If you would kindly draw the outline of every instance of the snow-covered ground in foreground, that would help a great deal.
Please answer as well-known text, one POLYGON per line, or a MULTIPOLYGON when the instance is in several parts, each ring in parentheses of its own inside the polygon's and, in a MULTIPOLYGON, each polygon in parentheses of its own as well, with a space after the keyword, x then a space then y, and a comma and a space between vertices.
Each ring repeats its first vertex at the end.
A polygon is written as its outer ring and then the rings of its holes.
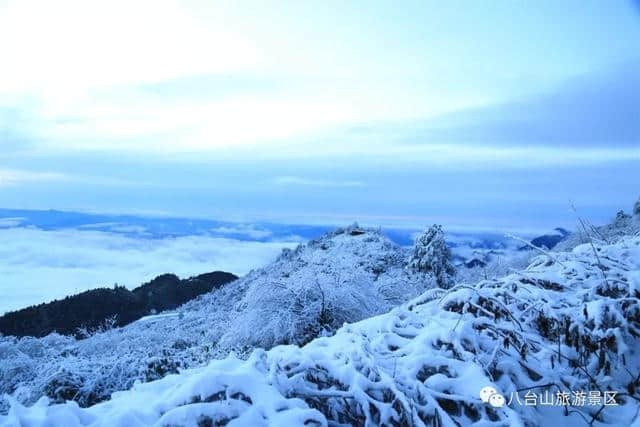
POLYGON ((254 351, 246 361, 231 357, 144 384, 136 384, 131 390, 115 393, 111 400, 81 410, 76 403, 49 405, 45 397, 29 408, 13 400, 9 414, 0 418, 1 426, 201 426, 226 424, 235 426, 384 425, 474 425, 493 426, 584 425, 638 426, 640 362, 640 237, 626 237, 615 243, 577 246, 573 251, 537 256, 529 267, 499 279, 484 280, 474 284, 459 284, 449 290, 433 289, 385 314, 342 327, 334 336, 318 338, 303 347, 289 345, 254 351), (559 396, 569 392, 571 407, 560 404, 528 406, 515 400, 506 403, 494 396, 487 404, 480 399, 480 389, 489 385, 508 400, 515 395, 525 402, 526 394, 559 396), (600 400, 572 400, 582 392, 600 396, 600 400))

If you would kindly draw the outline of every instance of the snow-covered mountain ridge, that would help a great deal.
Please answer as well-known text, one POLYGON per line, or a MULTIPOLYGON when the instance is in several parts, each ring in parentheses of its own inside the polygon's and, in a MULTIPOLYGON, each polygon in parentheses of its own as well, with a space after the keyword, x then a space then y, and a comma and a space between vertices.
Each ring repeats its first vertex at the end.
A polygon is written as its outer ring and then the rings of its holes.
MULTIPOLYGON (((294 250, 285 249, 276 261, 214 291, 189 302, 171 313, 148 317, 125 327, 105 331, 80 341, 55 334, 40 339, 0 337, 0 393, 12 393, 23 403, 30 404, 45 394, 58 401, 74 399, 84 406, 108 399, 112 392, 127 389, 137 380, 147 381, 159 378, 182 369, 201 366, 213 359, 224 357, 232 351, 240 357, 246 357, 256 347, 268 348, 281 343, 303 344, 318 336, 332 333, 346 322, 352 322, 385 312, 419 294, 435 284, 432 275, 407 268, 412 252, 394 244, 378 230, 353 226, 335 230, 294 250)), ((0 398, 0 412, 8 407, 0 398)))
POLYGON ((269 425, 438 425, 533 426, 560 423, 567 425, 638 425, 640 362, 639 352, 640 322, 640 236, 627 236, 614 243, 583 244, 570 252, 556 252, 536 257, 528 268, 499 279, 485 280, 475 284, 457 284, 449 290, 432 289, 385 314, 342 327, 334 336, 315 339, 303 347, 289 345, 254 351, 247 360, 232 358, 213 361, 206 367, 188 370, 150 383, 135 385, 132 390, 116 393, 111 400, 82 410, 74 402, 49 406, 44 398, 29 409, 14 401, 8 416, 1 418, 0 425, 132 426, 269 425), (559 395, 584 392, 610 396, 608 401, 529 406, 523 402, 527 393, 559 395), (485 403, 480 399, 480 389, 489 385, 508 400, 485 403))

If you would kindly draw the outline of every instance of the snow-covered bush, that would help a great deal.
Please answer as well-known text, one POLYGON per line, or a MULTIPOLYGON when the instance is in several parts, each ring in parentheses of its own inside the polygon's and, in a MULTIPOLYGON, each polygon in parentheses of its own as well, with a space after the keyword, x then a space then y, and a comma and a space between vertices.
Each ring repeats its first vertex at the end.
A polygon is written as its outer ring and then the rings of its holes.
POLYGON ((87 338, 94 335, 106 332, 116 327, 118 323, 117 320, 117 315, 113 315, 106 318, 99 324, 94 328, 88 328, 84 326, 77 329, 76 337, 80 338, 87 338))
POLYGON ((320 335, 335 332, 343 323, 357 321, 388 310, 396 304, 417 295, 433 283, 405 269, 406 252, 385 237, 379 230, 362 228, 355 224, 346 228, 341 228, 292 251, 284 251, 280 258, 266 270, 255 272, 242 280, 247 289, 234 307, 235 313, 228 326, 228 331, 220 338, 219 346, 230 348, 238 345, 269 348, 277 344, 303 344, 320 335))
POLYGON ((514 271, 523 269, 527 267, 538 253, 533 251, 520 251, 516 250, 500 251, 491 250, 489 255, 480 258, 483 262, 477 266, 467 267, 462 263, 456 270, 455 282, 459 283, 476 283, 481 280, 496 279, 509 274, 514 271))
POLYGON ((235 326, 234 333, 222 338, 242 342, 252 346, 271 347, 279 343, 292 344, 303 344, 324 333, 330 333, 336 330, 346 322, 353 322, 381 312, 390 307, 388 303, 380 300, 380 296, 368 278, 350 275, 345 278, 333 272, 319 272, 316 277, 294 282, 266 283, 262 286, 249 288, 244 301, 250 301, 251 309, 244 310, 233 322, 235 326))
POLYGON ((414 246, 413 254, 409 262, 410 267, 415 271, 419 272, 430 273, 435 277, 437 285, 442 288, 449 288, 453 283, 453 277, 455 274, 455 269, 451 263, 451 252, 446 243, 442 229, 440 225, 434 225, 418 238, 414 246))
MULTIPOLYGON (((85 381, 82 377, 75 373, 62 369, 49 378, 44 388, 44 394, 50 398, 52 402, 58 403, 62 403, 69 400, 77 400, 81 396, 85 381)), ((82 406, 88 406, 86 403, 92 404, 97 402, 81 402, 86 404, 82 406)))

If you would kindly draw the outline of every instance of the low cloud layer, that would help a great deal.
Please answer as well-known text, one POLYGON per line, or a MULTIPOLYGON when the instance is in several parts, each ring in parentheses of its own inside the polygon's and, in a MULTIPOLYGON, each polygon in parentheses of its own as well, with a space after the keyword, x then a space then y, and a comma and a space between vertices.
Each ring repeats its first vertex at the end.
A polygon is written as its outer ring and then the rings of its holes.
POLYGON ((0 228, 0 276, 2 280, 0 287, 0 313, 47 301, 100 286, 112 287, 114 283, 132 288, 163 273, 176 273, 180 278, 217 270, 227 271, 241 275, 274 259, 283 247, 294 247, 297 243, 290 242, 252 242, 204 236, 191 236, 155 239, 135 238, 101 231, 72 229, 51 231, 46 231, 36 228, 17 227, 13 228, 0 228))
POLYGON ((333 180, 313 179, 297 176, 278 176, 273 181, 276 185, 283 186, 298 186, 309 187, 332 188, 355 187, 363 187, 364 183, 360 181, 351 181, 345 180, 341 181, 333 180))
POLYGON ((65 179, 65 175, 58 173, 40 172, 36 172, 24 170, 10 169, 0 169, 0 187, 12 185, 19 185, 25 183, 37 182, 64 181, 65 179))

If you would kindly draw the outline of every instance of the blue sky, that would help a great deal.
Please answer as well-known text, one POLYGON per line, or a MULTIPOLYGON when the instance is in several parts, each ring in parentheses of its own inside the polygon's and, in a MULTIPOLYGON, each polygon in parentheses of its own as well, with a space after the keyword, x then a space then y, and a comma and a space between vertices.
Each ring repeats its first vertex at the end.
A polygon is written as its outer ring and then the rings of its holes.
POLYGON ((228 219, 328 223, 358 220, 371 223, 422 224, 437 221, 449 226, 531 228, 573 224, 570 200, 592 221, 603 221, 638 198, 640 171, 640 7, 632 1, 356 2, 58 2, 0 1, 0 160, 0 207, 155 213, 228 219))

